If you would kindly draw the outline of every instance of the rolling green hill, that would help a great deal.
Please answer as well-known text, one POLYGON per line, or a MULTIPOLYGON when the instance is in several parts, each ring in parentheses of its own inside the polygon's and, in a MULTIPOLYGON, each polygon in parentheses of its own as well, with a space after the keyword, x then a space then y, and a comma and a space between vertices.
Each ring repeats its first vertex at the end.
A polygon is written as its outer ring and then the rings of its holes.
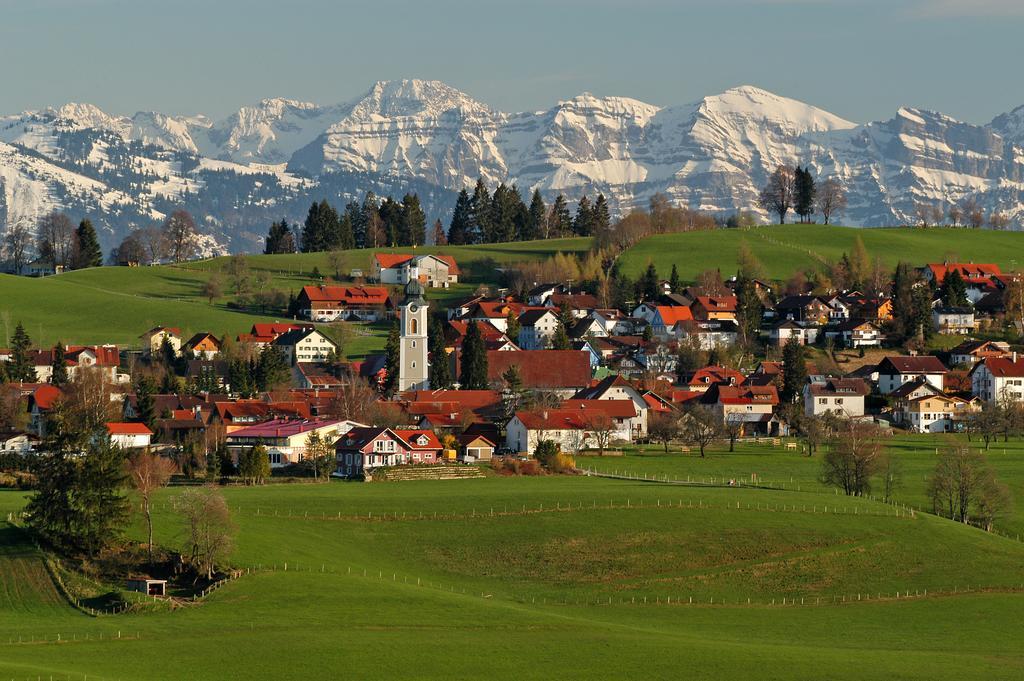
MULTIPOLYGON (((132 268, 106 267, 94 268, 41 279, 0 275, 0 331, 6 339, 19 320, 36 342, 49 345, 60 339, 67 343, 115 343, 126 346, 138 345, 139 334, 156 325, 178 326, 186 333, 205 331, 233 334, 247 331, 255 321, 272 321, 270 317, 229 310, 227 303, 234 299, 229 278, 223 277, 225 297, 210 303, 200 292, 212 271, 224 269, 228 258, 219 258, 182 265, 132 268)), ((549 257, 558 252, 585 252, 589 247, 589 239, 563 239, 506 244, 422 249, 377 249, 388 252, 442 252, 454 255, 464 272, 461 283, 447 290, 430 291, 427 297, 441 301, 467 295, 480 283, 496 281, 495 266, 549 257)), ((266 288, 293 292, 314 281, 314 268, 328 277, 334 273, 327 253, 245 256, 252 273, 266 272, 266 288)), ((368 271, 374 249, 346 251, 341 274, 345 277, 354 267, 368 271)), ((348 352, 355 356, 383 346, 384 330, 371 328, 348 352)))
POLYGON ((852 249, 856 237, 860 235, 870 255, 892 266, 902 259, 915 266, 948 260, 998 263, 1004 270, 1024 269, 1024 233, 948 228, 888 228, 864 229, 819 225, 790 224, 740 229, 732 229, 659 235, 646 238, 623 254, 621 260, 623 271, 634 278, 652 261, 662 277, 667 278, 673 264, 677 265, 681 278, 691 280, 704 270, 719 269, 726 278, 735 273, 737 252, 741 243, 746 242, 764 265, 769 278, 786 280, 795 270, 814 267, 826 261, 834 261, 852 249))
MULTIPOLYGON (((1015 625, 1024 611, 1020 584, 1024 545, 926 515, 908 516, 871 500, 834 499, 831 494, 732 488, 693 488, 575 477, 489 478, 448 482, 291 485, 225 490, 239 528, 233 562, 256 571, 216 592, 202 604, 166 611, 88 618, 68 608, 24 611, 0 598, 0 678, 146 679, 395 678, 591 679, 595 678, 808 679, 979 679, 1020 677, 1024 663, 1015 625)), ((157 512, 157 540, 173 546, 181 536, 167 509, 175 490, 165 492, 157 512)), ((0 508, 16 508, 22 496, 0 492, 0 508)))

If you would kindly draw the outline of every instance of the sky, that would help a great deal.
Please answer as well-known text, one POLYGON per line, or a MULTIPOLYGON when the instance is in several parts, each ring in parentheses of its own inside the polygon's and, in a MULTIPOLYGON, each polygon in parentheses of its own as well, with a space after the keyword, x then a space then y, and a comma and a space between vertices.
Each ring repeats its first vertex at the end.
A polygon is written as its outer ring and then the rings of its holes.
POLYGON ((819 106, 854 122, 887 119, 902 105, 934 109, 968 122, 983 123, 1024 103, 1024 46, 1024 0, 421 0, 333 1, 315 0, 0 0, 0 115, 76 101, 94 103, 110 113, 129 114, 143 110, 222 117, 266 97, 287 97, 331 105, 361 96, 377 80, 419 78, 440 80, 499 110, 510 111, 541 110, 581 93, 628 96, 658 105, 685 104, 745 83, 819 106))

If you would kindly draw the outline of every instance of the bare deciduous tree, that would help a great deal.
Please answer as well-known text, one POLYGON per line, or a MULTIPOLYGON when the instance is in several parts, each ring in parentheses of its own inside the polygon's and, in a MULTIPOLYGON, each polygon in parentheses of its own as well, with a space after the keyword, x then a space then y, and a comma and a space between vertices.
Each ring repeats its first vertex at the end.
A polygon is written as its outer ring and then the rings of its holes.
POLYGON ((932 500, 934 512, 966 524, 974 523, 991 532, 995 519, 1008 511, 1010 504, 1009 492, 996 479, 983 454, 972 448, 953 443, 941 451, 935 470, 929 479, 928 492, 932 500))
POLYGON ((682 418, 682 436, 685 441, 699 448, 700 456, 704 459, 706 448, 722 437, 723 424, 719 417, 711 411, 701 406, 697 406, 690 409, 682 418))
POLYGON ((151 501, 153 493, 166 485, 176 470, 174 462, 166 458, 143 450, 130 456, 126 463, 127 474, 131 483, 138 492, 142 502, 142 509, 146 520, 148 533, 148 541, 147 545, 150 565, 153 563, 153 522, 151 508, 151 501))
POLYGON ((75 226, 65 213, 53 212, 44 217, 40 222, 37 228, 36 243, 40 257, 55 266, 71 267, 76 250, 75 245, 75 226))
POLYGON ((657 412, 650 415, 648 421, 648 435, 650 439, 663 444, 666 455, 669 450, 669 443, 680 436, 681 428, 678 414, 671 412, 657 412))
POLYGON ((33 249, 33 236, 29 225, 22 220, 13 224, 9 225, 4 235, 2 250, 3 257, 10 264, 11 270, 15 273, 20 273, 22 267, 31 260, 33 249))
POLYGON ((1007 228, 1009 224, 1009 220, 1006 215, 998 211, 993 211, 989 216, 988 221, 990 228, 997 230, 1002 230, 1007 228))
POLYGON ((616 431, 616 426, 614 420, 605 412, 590 413, 585 420, 586 431, 591 435, 599 450, 599 455, 604 455, 606 449, 610 444, 616 431))
POLYGON ((952 226, 959 226, 963 217, 963 211, 961 207, 955 204, 954 204, 949 207, 948 213, 949 221, 952 226))
POLYGON ((157 264, 167 257, 168 249, 168 245, 165 234, 159 226, 155 225, 137 230, 134 234, 137 238, 142 250, 145 255, 143 259, 150 264, 157 264))
POLYGON ((980 228, 984 223, 984 219, 985 215, 983 210, 974 197, 969 197, 963 201, 961 207, 963 214, 963 219, 966 225, 976 229, 980 228))
POLYGON ((182 209, 177 209, 163 223, 162 229, 167 245, 169 256, 175 262, 183 262, 195 256, 198 251, 198 234, 194 220, 188 212, 182 209))
POLYGON ((846 192, 841 182, 835 178, 828 178, 818 186, 817 197, 817 209, 822 215, 824 224, 830 224, 832 217, 840 214, 847 208, 847 197, 846 192))
POLYGON ((226 560, 231 551, 235 529, 227 504, 222 494, 214 488, 208 486, 202 488, 185 490, 175 501, 175 508, 184 518, 187 532, 185 553, 198 573, 211 580, 217 564, 226 560))
POLYGON ((759 205, 766 210, 779 216, 779 224, 784 224, 786 215, 793 204, 795 191, 794 186, 794 169, 780 165, 771 175, 767 183, 760 193, 758 200, 759 205))
POLYGON ((885 449, 882 439, 882 432, 872 423, 850 419, 838 427, 830 447, 823 458, 821 482, 842 488, 846 495, 863 495, 871 491, 871 479, 880 469, 884 461, 885 449))

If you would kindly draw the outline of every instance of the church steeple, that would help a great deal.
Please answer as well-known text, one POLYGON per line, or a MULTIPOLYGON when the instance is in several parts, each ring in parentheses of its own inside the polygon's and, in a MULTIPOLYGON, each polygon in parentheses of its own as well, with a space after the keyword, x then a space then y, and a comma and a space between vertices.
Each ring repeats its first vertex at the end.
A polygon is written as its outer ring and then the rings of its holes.
POLYGON ((406 296, 400 307, 400 365, 398 391, 429 389, 428 341, 427 336, 428 307, 423 297, 424 289, 418 280, 412 280, 405 287, 406 296))

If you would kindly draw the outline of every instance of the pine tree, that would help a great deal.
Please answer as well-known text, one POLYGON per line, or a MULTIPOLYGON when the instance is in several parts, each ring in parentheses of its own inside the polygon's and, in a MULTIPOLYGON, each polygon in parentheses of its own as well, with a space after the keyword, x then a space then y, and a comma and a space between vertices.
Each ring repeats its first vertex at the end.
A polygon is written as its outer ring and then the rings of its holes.
POLYGON ((608 233, 611 228, 611 222, 610 211, 604 194, 598 194, 592 212, 591 233, 595 235, 600 235, 608 233))
POLYGON ((385 350, 385 368, 386 374, 383 391, 386 396, 390 397, 397 391, 399 382, 400 370, 400 334, 398 325, 396 322, 389 332, 386 343, 385 350))
POLYGON ((593 234, 593 213, 590 201, 588 197, 585 195, 580 198, 578 204, 576 214, 573 221, 573 232, 578 236, 589 236, 593 234))
POLYGON ((322 221, 320 213, 320 203, 313 202, 307 214, 302 233, 302 251, 307 253, 326 250, 325 241, 325 237, 322 231, 322 221))
POLYGON ((344 211, 344 216, 348 219, 352 232, 352 242, 354 248, 364 248, 366 239, 366 225, 363 213, 359 203, 355 201, 351 201, 346 204, 344 211))
POLYGON ((471 219, 466 240, 466 244, 475 244, 486 243, 492 233, 491 214, 492 205, 490 195, 482 178, 478 178, 471 200, 471 219))
POLYGON ((913 330, 913 335, 925 342, 929 340, 933 334, 932 315, 932 289, 927 286, 919 286, 914 289, 913 297, 914 301, 913 330))
POLYGON ((572 221, 566 198, 560 193, 556 198, 551 210, 551 229, 552 233, 547 236, 551 237, 560 237, 568 235, 572 233, 572 221))
POLYGON ((547 208, 539 190, 535 190, 532 196, 526 219, 524 223, 523 230, 518 239, 525 241, 537 239, 542 237, 544 232, 544 225, 546 218, 547 208))
POLYGON ((892 294, 892 309, 894 320, 894 325, 898 338, 894 339, 903 342, 912 337, 916 334, 915 318, 914 279, 910 265, 901 260, 897 265, 894 275, 892 294))
POLYGON ((291 370, 281 351, 273 345, 265 345, 260 352, 255 371, 255 386, 258 391, 266 391, 290 382, 291 370))
POLYGON ((858 234, 855 239, 853 251, 847 260, 849 269, 850 286, 857 290, 864 290, 869 279, 871 267, 871 259, 862 239, 858 234))
POLYGON ((472 229, 472 201, 467 191, 463 188, 458 195, 449 228, 448 235, 448 242, 452 245, 463 245, 468 243, 468 239, 472 229))
POLYGON ((416 246, 425 244, 426 230, 426 217, 421 207, 418 195, 406 193, 402 201, 402 216, 398 244, 404 246, 416 246))
POLYGON ((393 247, 398 245, 400 236, 402 230, 403 214, 403 205, 395 201, 392 197, 388 196, 382 201, 379 212, 385 237, 385 245, 393 247))
POLYGON ((76 230, 76 237, 77 254, 75 267, 79 269, 91 267, 98 267, 102 265, 103 256, 96 232, 90 220, 87 218, 82 220, 76 230))
POLYGON ((370 248, 383 244, 378 244, 374 242, 375 232, 379 232, 381 225, 381 221, 379 213, 379 203, 375 194, 371 190, 365 196, 360 209, 360 215, 359 226, 356 231, 361 234, 362 238, 360 247, 366 248, 370 248))
POLYGON ((655 266, 652 261, 648 265, 643 276, 639 283, 644 300, 655 300, 659 295, 659 281, 657 271, 655 266))
POLYGON ((571 342, 568 333, 567 327, 564 320, 560 319, 556 328, 555 332, 552 337, 551 346, 553 350, 567 350, 571 349, 571 342))
POLYGON ((459 379, 460 388, 464 390, 482 390, 488 388, 488 369, 486 347, 476 321, 472 319, 467 326, 467 330, 462 344, 461 357, 461 369, 459 379))
POLYGON ((429 326, 429 342, 430 364, 429 379, 431 389, 448 389, 452 387, 452 380, 449 355, 446 350, 442 326, 434 317, 430 317, 431 322, 429 326))
POLYGON ((522 230, 525 223, 527 210, 517 188, 499 184, 492 198, 490 216, 490 233, 487 242, 512 242, 522 230))
POLYGON ((10 339, 11 358, 6 366, 8 379, 13 382, 33 382, 37 380, 35 368, 30 355, 32 342, 20 321, 10 339))
POLYGON ((440 246, 444 246, 448 244, 448 240, 442 223, 440 219, 437 219, 433 226, 432 241, 434 245, 440 246))
POLYGON ((283 253, 294 252, 294 239, 292 238, 291 231, 286 220, 282 219, 283 220, 271 223, 265 245, 264 254, 279 254, 283 253), (288 249, 290 245, 291 250, 288 249))
POLYGON ((800 216, 802 221, 807 221, 814 210, 816 195, 815 181, 808 168, 803 168, 797 166, 795 170, 794 179, 794 211, 800 216))
POLYGON ((137 419, 152 429, 154 428, 155 422, 158 415, 155 412, 155 402, 154 395, 157 390, 157 386, 155 382, 151 377, 143 376, 136 382, 135 389, 136 402, 135 411, 137 415, 137 419))
POLYGON ((805 346, 794 336, 790 336, 783 348, 783 383, 779 398, 783 404, 791 404, 801 397, 803 388, 807 380, 807 375, 805 353, 805 346))
POLYGON ((958 270, 952 268, 944 277, 940 289, 940 294, 943 304, 950 307, 963 307, 969 305, 969 300, 967 296, 967 292, 966 285, 958 270))
POLYGON ((669 279, 669 288, 672 293, 678 293, 681 289, 681 281, 678 272, 677 265, 673 263, 669 279))
POLYGON ((338 222, 338 242, 335 247, 344 250, 355 248, 354 226, 352 220, 352 215, 346 210, 342 215, 338 222))
POLYGON ((66 385, 69 379, 68 375, 65 350, 62 343, 59 341, 53 348, 52 353, 51 374, 50 381, 53 385, 58 386, 66 385))

